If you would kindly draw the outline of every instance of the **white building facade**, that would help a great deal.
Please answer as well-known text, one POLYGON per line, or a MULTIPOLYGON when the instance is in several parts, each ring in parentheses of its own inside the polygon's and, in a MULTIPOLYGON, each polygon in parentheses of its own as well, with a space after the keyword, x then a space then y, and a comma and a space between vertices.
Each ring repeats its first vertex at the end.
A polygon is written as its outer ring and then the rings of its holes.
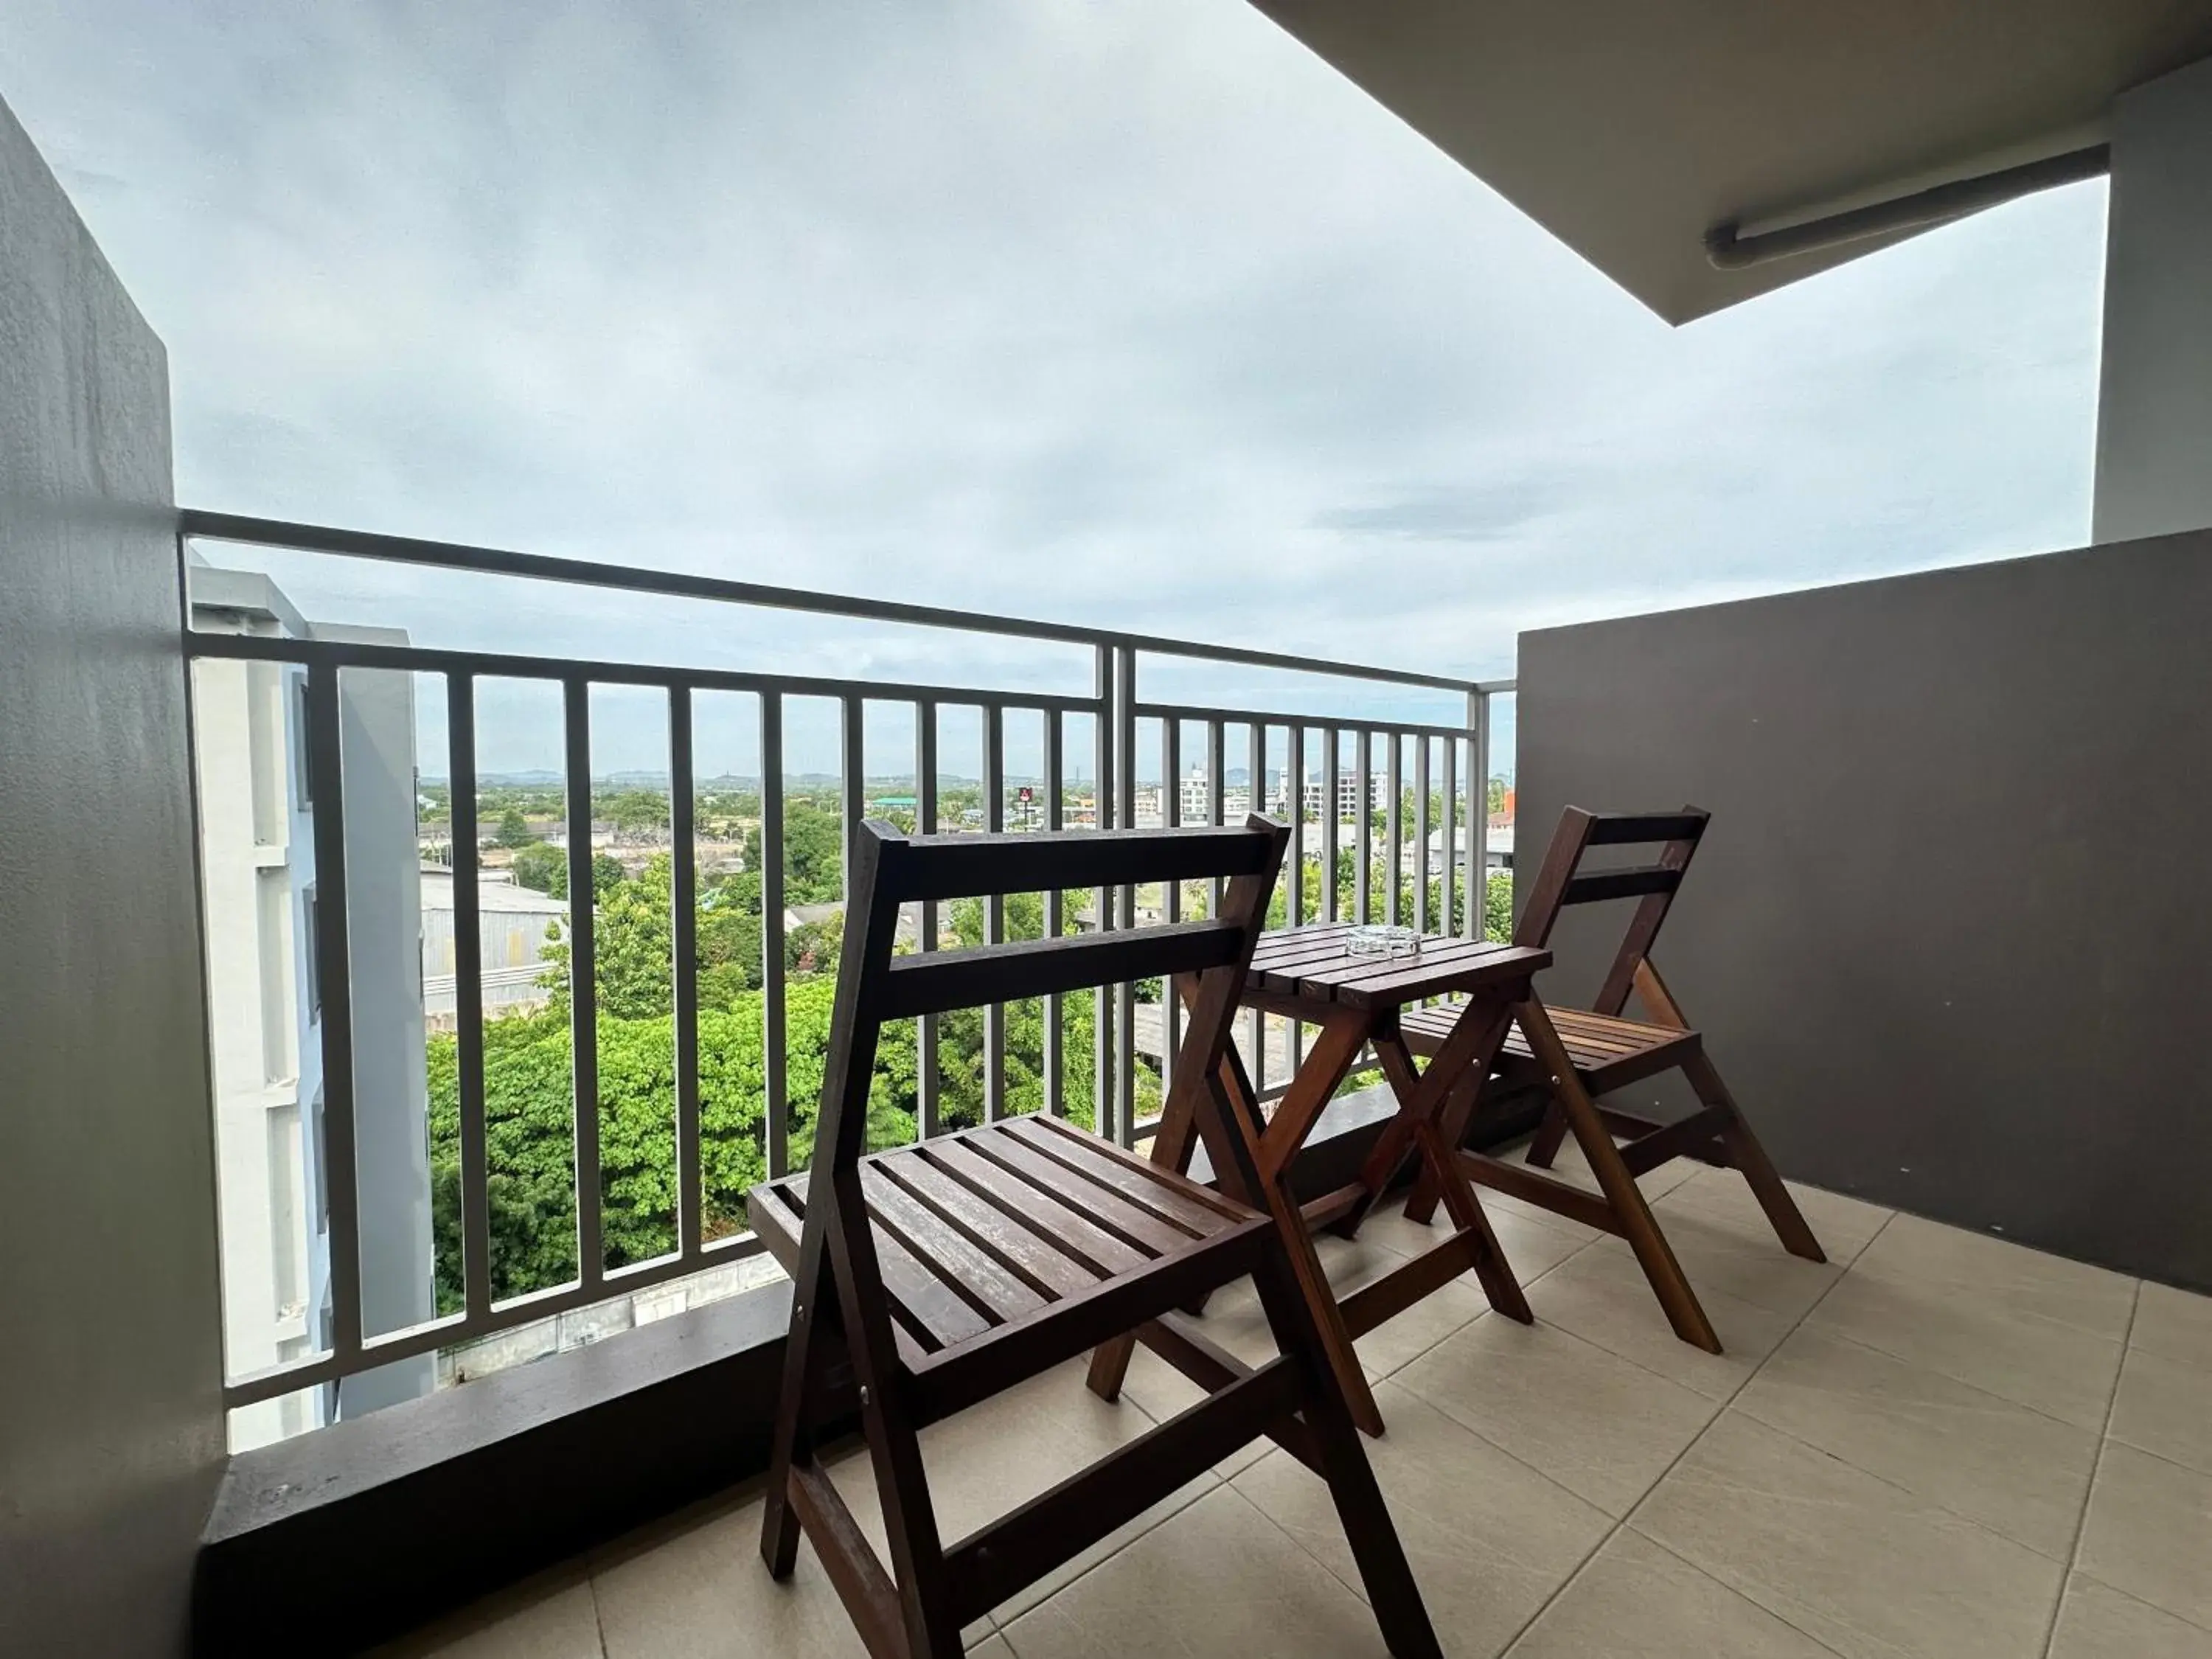
MULTIPOLYGON (((315 962, 322 908, 316 875, 303 670, 288 664, 203 659, 194 665, 193 699, 215 1109, 227 1370, 245 1376, 326 1349, 330 1307, 327 1187, 321 1126, 326 1091, 320 1062, 324 991, 315 962)), ((411 676, 349 671, 340 681, 341 774, 344 798, 350 1006, 356 1034, 355 1108, 364 1329, 374 1335, 423 1322, 434 1315, 414 771, 415 726, 411 676)), ((234 1412, 231 1443, 242 1449, 428 1391, 435 1364, 426 1356, 234 1412)), ((295 638, 330 638, 342 631, 308 623, 270 580, 258 574, 195 567, 191 574, 196 628, 295 638)), ((346 637, 404 638, 343 629, 346 637)))

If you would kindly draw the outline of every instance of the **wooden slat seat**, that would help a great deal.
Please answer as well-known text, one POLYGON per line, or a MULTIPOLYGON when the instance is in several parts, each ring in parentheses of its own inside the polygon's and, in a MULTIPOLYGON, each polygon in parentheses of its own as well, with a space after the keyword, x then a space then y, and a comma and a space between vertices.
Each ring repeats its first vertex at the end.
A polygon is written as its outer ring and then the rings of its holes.
MULTIPOLYGON (((1218 1258, 1217 1285, 1251 1272, 1249 1235, 1267 1225, 1266 1216, 1055 1119, 1025 1116, 868 1156, 860 1161, 861 1182, 904 1362, 918 1371, 965 1341, 1024 1322, 1116 1278, 1212 1244, 1218 1258)), ((757 1187, 748 1197, 750 1221, 770 1254, 790 1273, 799 1267, 810 1175, 801 1173, 757 1187)))
MULTIPOLYGON (((1602 1094, 1680 1065, 1701 1046, 1698 1033, 1547 1004, 1557 1032, 1590 1094, 1602 1094)), ((1415 1054, 1430 1054, 1449 1036, 1465 1004, 1452 1002, 1402 1012, 1400 1025, 1408 1047, 1415 1054)), ((1549 1079, 1517 1024, 1506 1036, 1494 1068, 1495 1074, 1511 1083, 1546 1083, 1549 1079)))
MULTIPOLYGON (((1786 1249, 1808 1261, 1825 1261, 1817 1242, 1650 956, 1710 817, 1697 807, 1662 813, 1602 814, 1566 808, 1529 890, 1514 933, 1516 945, 1544 948, 1562 908, 1625 898, 1638 901, 1591 1011, 1547 1006, 1534 991, 1516 1008, 1491 1070, 1507 1082, 1541 1086, 1552 1095, 1543 1121, 1522 1158, 1509 1161, 1465 1150, 1459 1154, 1474 1180, 1626 1239, 1679 1337, 1717 1354, 1721 1343, 1635 1179, 1678 1156, 1741 1172, 1786 1249), (1666 1124, 1601 1103, 1607 1093, 1666 1071, 1680 1070, 1700 1101, 1700 1109, 1666 1124), (1571 1133, 1600 1190, 1595 1196, 1544 1174, 1571 1133), (1582 867, 1590 848, 1663 843, 1656 863, 1592 871, 1582 867), (1633 995, 1650 1018, 1634 1021, 1622 1012, 1633 995)), ((1437 1055, 1465 1005, 1406 1012, 1400 1018, 1402 1040, 1413 1053, 1437 1055)), ((1444 1125, 1449 1144, 1461 1146, 1477 1089, 1463 1089, 1444 1125)), ((1426 1221, 1437 1199, 1426 1176, 1407 1204, 1407 1216, 1426 1221)))
POLYGON ((1261 1170, 1259 1133, 1213 1087, 1288 832, 1257 817, 1238 830, 909 837, 873 821, 854 826, 845 930, 811 1169, 756 1186, 747 1200, 756 1233, 792 1278, 790 1322, 762 1526, 762 1555, 775 1578, 791 1577, 803 1537, 811 1540, 871 1659, 962 1659, 963 1629, 1256 1438, 1272 1438, 1325 1480, 1385 1645, 1395 1659, 1442 1659, 1440 1649, 1290 1254, 1304 1229, 1286 1182, 1261 1170), (1232 1199, 1049 1116, 1021 1116, 879 1153, 862 1151, 884 1026, 936 1013, 1159 976, 1185 976, 1197 988, 1167 1104, 1197 1127, 1232 1199), (920 1431, 1116 1339, 1133 1334, 1197 1380, 1205 1397, 1027 1503, 955 1541, 940 1534, 920 1431), (1224 880, 1215 920, 900 956, 893 946, 906 903, 1150 881, 1224 880), (1255 1284, 1279 1357, 1249 1368, 1174 1326, 1175 1312, 1246 1276, 1255 1284), (876 1480, 885 1556, 862 1529, 823 1464, 819 1438, 856 1407, 876 1480))

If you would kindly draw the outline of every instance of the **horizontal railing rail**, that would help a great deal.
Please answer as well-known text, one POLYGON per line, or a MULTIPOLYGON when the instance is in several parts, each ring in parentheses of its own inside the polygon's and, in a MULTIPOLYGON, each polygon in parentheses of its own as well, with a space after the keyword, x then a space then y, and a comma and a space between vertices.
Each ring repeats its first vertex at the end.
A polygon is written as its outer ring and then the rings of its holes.
POLYGON ((179 532, 185 538, 281 547, 293 550, 525 578, 622 591, 1127 650, 1445 690, 1510 690, 1510 681, 1487 682, 1070 624, 856 597, 459 544, 188 509, 179 512, 179 532))
MULTIPOLYGON (((912 720, 913 809, 921 829, 939 827, 944 716, 975 709, 981 733, 981 832, 1007 833, 1009 718, 1040 733, 1042 810, 1017 829, 1066 828, 1071 721, 1087 723, 1095 828, 1197 822, 1183 810, 1185 727, 1202 732, 1206 822, 1227 822, 1230 736, 1245 747, 1245 805, 1284 814, 1292 828, 1281 919, 1382 920, 1476 935, 1481 928, 1490 702, 1512 683, 1470 681, 1131 634, 191 511, 181 515, 179 549, 188 658, 294 665, 303 673, 307 769, 319 915, 313 965, 321 988, 322 1145, 330 1312, 325 1350, 228 1381, 227 1402, 240 1407, 632 1291, 757 1251, 754 1237, 708 1237, 702 1149, 696 721, 701 694, 750 695, 759 771, 763 1160, 771 1179, 793 1168, 785 916, 787 714, 794 699, 834 705, 841 762, 837 806, 847 847, 868 805, 867 710, 902 707, 912 720), (398 1331, 364 1330, 356 1163, 355 1054, 340 687, 343 675, 406 672, 441 682, 446 706, 453 962, 450 988, 459 1118, 459 1310, 398 1331), (185 544, 198 538, 1081 645, 1093 653, 1089 695, 883 681, 196 629, 185 544), (538 682, 559 688, 568 912, 565 929, 574 1184, 575 1279, 505 1300, 495 1296, 485 986, 513 976, 482 961, 483 872, 477 694, 487 682, 538 682), (676 1247, 658 1259, 608 1267, 603 1194, 592 826, 594 687, 641 687, 665 699, 676 1247), (1137 659, 1144 653, 1455 691, 1466 698, 1465 726, 1139 701, 1137 659), (1306 899, 1308 865, 1318 865, 1319 905, 1306 899), (1353 856, 1349 891, 1338 872, 1344 848, 1353 856), (1400 904, 1410 853, 1412 908, 1400 904), (1139 781, 1151 757, 1158 784, 1139 781)), ((1157 983, 1158 1056, 1139 1050, 1138 987, 1127 982, 1091 992, 1092 1128, 1129 1146, 1153 1127, 1139 1100, 1169 1085, 1182 1011, 1157 983)), ((1041 933, 1138 926, 1140 886, 1042 894, 1041 933)), ((915 1018, 915 1124, 922 1137, 944 1133, 945 1017, 923 1012, 915 1018)), ((1068 1115, 1070 990, 1042 997, 1041 1110, 1068 1115)), ((1007 1006, 985 1009, 979 1060, 984 1117, 1009 1112, 1007 1006)), ((1264 1098, 1279 1095, 1304 1050, 1299 1027, 1273 1029, 1289 1066, 1270 1076, 1270 1028, 1255 1012, 1242 1042, 1264 1098)), ((935 951, 948 901, 921 899, 913 948, 935 951)), ((982 942, 1008 943, 1005 899, 982 901, 982 942)), ((1187 921, 1182 886, 1161 890, 1162 921, 1187 921)), ((1210 918, 1218 890, 1197 901, 1210 918)))

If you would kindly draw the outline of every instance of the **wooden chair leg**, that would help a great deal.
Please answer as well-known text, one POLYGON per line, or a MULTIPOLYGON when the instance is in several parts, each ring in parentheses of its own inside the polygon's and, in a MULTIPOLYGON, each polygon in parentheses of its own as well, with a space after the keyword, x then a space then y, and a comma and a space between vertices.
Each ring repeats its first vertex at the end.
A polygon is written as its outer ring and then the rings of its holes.
POLYGON ((793 1470, 814 1462, 812 1419, 828 1362, 831 1335, 840 1326, 836 1299, 827 1283, 826 1261, 819 1249, 813 1253, 811 1274, 805 1261, 794 1285, 794 1312, 786 1353, 767 1482, 761 1552, 774 1579, 787 1580, 794 1570, 801 1528, 800 1519, 789 1498, 793 1470))
MULTIPOLYGON (((1470 1077, 1455 1085, 1439 1122, 1439 1133, 1445 1146, 1455 1152, 1463 1143, 1481 1094, 1484 1080, 1470 1077)), ((1405 1217, 1424 1225, 1430 1224, 1442 1194, 1432 1170, 1425 1163, 1419 1170, 1403 1211, 1405 1217)))
MULTIPOLYGON (((848 1253, 850 1243, 833 1230, 829 1241, 860 1404, 863 1429, 876 1481, 890 1562, 910 1659, 962 1659, 963 1646, 919 1443, 891 1345, 888 1309, 864 1305, 848 1253)), ((841 1194, 841 1207, 865 1216, 855 1171, 853 1192, 841 1194)))
MULTIPOLYGON (((1255 1283, 1279 1349, 1298 1367, 1304 1384, 1304 1413, 1327 1482, 1387 1647, 1395 1659, 1441 1659, 1442 1651, 1394 1522, 1354 1425, 1350 1403, 1339 1385, 1313 1307, 1298 1285, 1292 1264, 1273 1252, 1255 1275, 1255 1283)), ((1279 1229, 1303 1237, 1303 1226, 1293 1205, 1285 1216, 1277 1203, 1279 1229)))
POLYGON ((1548 1108, 1525 1154, 1525 1163, 1547 1170, 1552 1167, 1571 1127, 1565 1112, 1555 1097, 1548 1108))
POLYGON ((1709 1059, 1701 1049, 1684 1063, 1683 1071, 1703 1104, 1726 1111, 1729 1127, 1721 1134, 1733 1167, 1741 1173, 1785 1249, 1793 1255, 1812 1261, 1825 1262, 1826 1258, 1795 1201, 1709 1059))
POLYGON ((1474 1267, 1492 1309, 1522 1324, 1534 1324, 1534 1314, 1473 1188, 1456 1161, 1455 1152, 1434 1125, 1423 1125, 1419 1133, 1423 1158, 1440 1190, 1456 1232, 1474 1234, 1480 1246, 1474 1267))
POLYGON ((1619 1151, 1574 1070, 1571 1060, 1540 1002, 1533 999, 1516 1009, 1516 1017, 1534 1054, 1549 1074, 1554 1097, 1626 1239, 1678 1337, 1711 1353, 1721 1353, 1721 1344, 1632 1174, 1622 1163, 1619 1151))

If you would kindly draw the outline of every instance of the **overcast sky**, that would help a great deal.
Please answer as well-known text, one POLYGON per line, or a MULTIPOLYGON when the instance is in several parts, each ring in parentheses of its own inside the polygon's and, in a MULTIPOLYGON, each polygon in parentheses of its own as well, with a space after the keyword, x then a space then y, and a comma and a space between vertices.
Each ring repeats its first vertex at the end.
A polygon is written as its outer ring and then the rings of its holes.
MULTIPOLYGON (((1000 3, 278 3, 274 0, 9 0, 0 21, 0 91, 39 143, 171 354, 179 499, 194 505, 1480 675, 1510 675, 1520 629, 2066 545, 2087 539, 2104 205, 2101 184, 2027 200, 1678 331, 1669 329, 1239 0, 1000 0, 1000 3)), ((439 589, 374 570, 283 570, 310 614, 407 625, 423 641, 1084 690, 1087 663, 896 631, 439 589)), ((554 736, 514 721, 486 735, 487 765, 550 763, 554 736)), ((1156 684, 1285 702, 1291 691, 1243 672, 1156 684)), ((651 764, 650 746, 611 716, 606 764, 651 764)), ((1337 706, 1437 713, 1442 704, 1340 690, 1337 706)))

